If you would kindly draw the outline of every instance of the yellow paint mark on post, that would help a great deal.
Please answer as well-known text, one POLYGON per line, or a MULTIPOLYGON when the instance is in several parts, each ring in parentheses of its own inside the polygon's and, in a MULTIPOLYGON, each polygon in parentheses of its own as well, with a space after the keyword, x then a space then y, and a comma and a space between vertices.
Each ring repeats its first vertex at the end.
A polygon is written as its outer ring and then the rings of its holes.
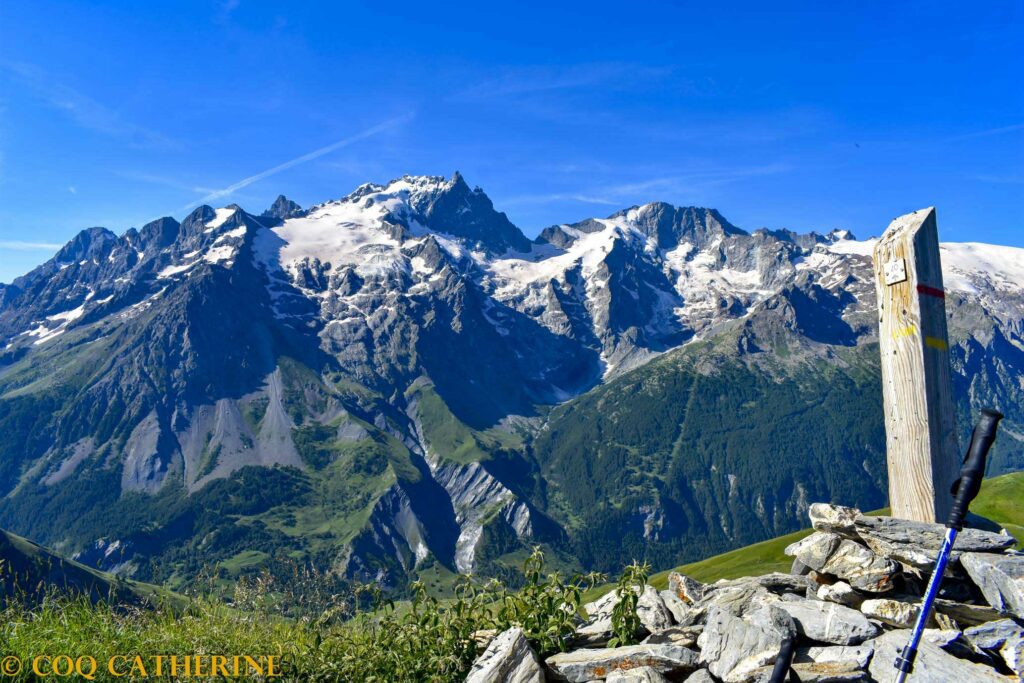
POLYGON ((939 338, 934 337, 926 336, 924 340, 926 346, 940 350, 948 350, 948 344, 943 340, 939 338))
POLYGON ((914 325, 909 325, 892 331, 892 337, 895 341, 904 337, 913 336, 918 333, 917 327, 914 325))

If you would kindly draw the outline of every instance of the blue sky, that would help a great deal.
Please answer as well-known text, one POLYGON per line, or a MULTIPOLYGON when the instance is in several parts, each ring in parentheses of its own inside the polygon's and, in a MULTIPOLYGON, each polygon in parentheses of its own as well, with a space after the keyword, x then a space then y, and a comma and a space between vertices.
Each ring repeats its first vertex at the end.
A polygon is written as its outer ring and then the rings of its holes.
POLYGON ((162 215, 182 216, 197 203, 238 204, 258 214, 281 192, 304 205, 342 196, 364 181, 384 181, 405 173, 450 175, 457 168, 530 236, 552 223, 607 215, 625 206, 656 200, 716 207, 741 228, 786 227, 800 231, 846 228, 863 237, 879 233, 896 214, 936 204, 942 240, 1024 245, 1024 2, 698 3, 377 3, 139 2, 71 3, 37 1, 0 4, 0 281, 7 282, 53 255, 54 248, 85 226, 103 225, 119 233, 162 215))

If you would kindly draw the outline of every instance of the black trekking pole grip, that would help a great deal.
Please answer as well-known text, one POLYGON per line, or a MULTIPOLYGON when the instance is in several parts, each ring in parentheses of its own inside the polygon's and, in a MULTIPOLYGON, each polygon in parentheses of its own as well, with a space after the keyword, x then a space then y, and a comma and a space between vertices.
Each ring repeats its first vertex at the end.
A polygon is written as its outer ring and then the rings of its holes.
POLYGON ((973 431, 968 451, 960 471, 960 478, 952 485, 955 498, 946 526, 961 531, 971 501, 978 495, 985 472, 987 455, 996 437, 997 426, 1003 415, 994 410, 986 408, 981 411, 981 415, 973 431))
POLYGON ((793 637, 786 637, 782 642, 779 654, 777 658, 768 683, 784 683, 790 672, 795 652, 794 651, 795 644, 793 637))

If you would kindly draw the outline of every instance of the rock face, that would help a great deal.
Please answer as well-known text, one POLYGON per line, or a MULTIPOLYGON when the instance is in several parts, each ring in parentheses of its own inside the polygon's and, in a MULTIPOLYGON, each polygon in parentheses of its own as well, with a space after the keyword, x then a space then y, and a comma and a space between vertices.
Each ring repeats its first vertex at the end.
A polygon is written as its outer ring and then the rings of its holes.
POLYGON ((704 628, 703 624, 693 626, 674 626, 653 634, 644 639, 644 644, 674 644, 686 647, 695 647, 697 640, 704 628))
POLYGON ((717 683, 711 674, 705 669, 700 669, 685 679, 685 683, 717 683))
POLYGON ((1014 614, 1024 619, 1024 554, 998 555, 976 553, 964 553, 961 557, 961 563, 974 582, 979 586, 990 604, 1001 612, 1014 614))
POLYGON ((954 629, 925 629, 923 636, 925 640, 939 647, 948 653, 962 659, 993 666, 995 660, 987 653, 979 648, 965 636, 964 632, 954 629))
POLYGON ((871 592, 887 592, 893 588, 892 580, 898 571, 898 566, 895 562, 876 556, 871 550, 856 542, 828 532, 816 532, 806 538, 785 548, 785 554, 795 558, 804 565, 816 571, 843 579, 854 588, 871 592))
POLYGON ((851 607, 858 608, 863 602, 865 598, 846 583, 841 581, 838 581, 832 584, 824 584, 819 587, 816 594, 819 599, 851 607))
POLYGON ((853 646, 838 646, 826 647, 814 646, 796 651, 794 659, 795 664, 807 661, 820 664, 835 663, 844 664, 856 668, 862 669, 866 667, 874 652, 874 646, 869 643, 853 646))
POLYGON ((725 609, 715 606, 709 610, 705 629, 697 641, 701 651, 700 660, 714 676, 728 683, 745 683, 756 679, 757 670, 774 662, 779 654, 783 641, 797 633, 793 621, 785 611, 771 604, 763 604, 741 617, 735 616, 725 609))
MULTIPOLYGON (((403 584, 428 556, 455 572, 487 572, 498 553, 605 529, 600 556, 569 543, 587 569, 614 569, 637 542, 665 564, 694 541, 712 547, 769 536, 795 525, 810 500, 835 495, 880 502, 885 483, 862 473, 879 465, 884 434, 867 426, 878 403, 860 387, 877 363, 870 245, 844 233, 799 235, 786 231, 742 231, 714 209, 653 202, 576 223, 553 226, 532 242, 479 190, 457 174, 448 178, 407 176, 360 186, 346 196, 305 209, 282 196, 258 216, 236 205, 198 208, 180 221, 167 217, 117 235, 104 228, 85 229, 45 263, 0 290, 0 432, 11 437, 0 441, 0 525, 75 553, 123 531, 111 521, 142 509, 139 537, 126 538, 140 556, 124 572, 177 571, 198 551, 212 563, 246 550, 306 550, 305 529, 243 526, 246 510, 220 515, 215 528, 183 533, 181 520, 217 509, 225 489, 254 506, 240 480, 248 468, 289 470, 297 486, 278 486, 262 519, 305 516, 326 503, 339 522, 323 545, 338 548, 332 567, 363 579, 403 584), (812 408, 790 423, 804 430, 834 429, 821 453, 761 453, 737 463, 682 461, 669 486, 662 486, 677 440, 630 428, 646 416, 599 408, 621 401, 665 407, 665 429, 757 411, 761 430, 774 422, 768 403, 786 405, 802 393, 812 408), (590 425, 627 426, 611 440, 556 439, 582 413, 590 425), (76 488, 86 478, 109 491, 151 493, 154 511, 115 494, 106 505, 76 488), (642 456, 649 456, 630 482, 587 464, 642 456), (598 497, 547 501, 544 491, 600 489, 598 497), (843 410, 854 399, 857 424, 823 423, 843 410), (805 396, 811 385, 825 386, 841 407, 805 396), (631 370, 652 371, 637 394, 624 378, 631 370), (744 389, 730 397, 707 387, 718 381, 744 389), (819 359, 842 381, 817 381, 819 359), (471 496, 469 477, 492 490, 484 497, 471 496), (249 535, 248 546, 204 542, 249 535), (51 505, 31 516, 41 490, 51 505), (179 487, 183 494, 161 506, 161 496, 179 487), (66 374, 63 369, 95 367, 104 371, 66 374), (181 517, 163 514, 180 504, 189 508, 181 517), (689 391, 695 401, 678 402, 679 391, 689 391), (370 461, 346 464, 352 452, 370 461), (547 411, 570 400, 573 410, 547 411)), ((1006 271, 1022 257, 1019 249, 943 244, 953 345, 951 355, 960 408, 988 399, 1024 406, 1019 347, 1024 289, 1006 271)), ((999 448, 1005 471, 1019 463, 1024 446, 1009 447, 999 448)), ((847 537, 842 517, 818 525, 847 537)), ((1007 424, 1015 430, 1024 418, 1008 410, 1007 424)), ((712 451, 736 434, 731 430, 718 435, 712 451)))
POLYGON ((680 674, 689 672, 698 668, 698 656, 694 651, 675 645, 636 645, 609 649, 584 649, 554 655, 546 660, 546 664, 557 676, 574 683, 584 683, 598 679, 603 679, 617 671, 627 671, 644 667, 663 674, 667 673, 680 674))
POLYGON ((1024 627, 1009 618, 973 627, 965 631, 963 635, 974 647, 1000 657, 1009 669, 1019 676, 1024 676, 1024 627))
MULTIPOLYGON (((953 682, 1006 683, 1006 679, 989 667, 960 659, 949 654, 926 640, 921 641, 913 672, 909 680, 918 683, 949 683, 953 682)), ((893 665, 898 653, 909 641, 910 630, 890 631, 872 642, 875 651, 868 668, 873 680, 879 683, 890 683, 895 680, 897 671, 893 665)))
POLYGON ((856 538, 857 533, 854 522, 861 513, 856 508, 820 503, 810 505, 809 515, 812 526, 815 530, 835 534, 849 538, 856 538))
POLYGON ((674 571, 669 573, 668 582, 668 590, 675 595, 686 604, 691 604, 695 603, 704 597, 708 589, 706 585, 692 578, 674 571))
POLYGON ((836 604, 816 600, 795 598, 778 601, 778 606, 789 614, 792 618, 798 633, 807 639, 839 645, 855 645, 875 636, 878 632, 878 628, 869 622, 862 612, 836 604))
POLYGON ((871 599, 863 601, 859 609, 867 616, 889 625, 901 628, 909 628, 913 626, 920 610, 917 605, 889 599, 871 599))
POLYGON ((671 614, 676 623, 683 623, 687 620, 687 616, 691 609, 690 605, 679 597, 677 593, 671 590, 663 590, 659 594, 665 607, 671 614))
MULTIPOLYGON (((947 530, 943 525, 903 520, 887 517, 873 517, 857 515, 854 526, 857 534, 875 554, 919 569, 930 569, 936 560, 947 530)), ((1000 552, 1015 545, 1016 539, 1010 536, 965 527, 958 535, 954 547, 954 558, 961 552, 1000 552)))
POLYGON ((618 670, 614 671, 605 679, 607 683, 668 683, 668 679, 664 676, 656 669, 645 666, 629 670, 618 670))
POLYGON ((466 683, 542 683, 545 679, 540 662, 520 628, 512 628, 496 636, 476 661, 466 679, 466 683))

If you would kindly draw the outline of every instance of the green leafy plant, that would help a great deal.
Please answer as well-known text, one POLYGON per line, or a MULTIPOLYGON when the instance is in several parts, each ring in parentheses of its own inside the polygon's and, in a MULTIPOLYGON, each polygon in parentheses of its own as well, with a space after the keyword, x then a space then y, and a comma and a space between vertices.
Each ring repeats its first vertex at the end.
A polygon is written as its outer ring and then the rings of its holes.
MULTIPOLYGON (((150 657, 158 653, 275 655, 286 681, 365 681, 369 683, 462 682, 490 635, 515 625, 523 629, 535 650, 544 655, 565 649, 576 625, 583 592, 605 579, 597 573, 564 579, 556 572, 545 572, 544 554, 536 549, 523 564, 524 587, 514 592, 499 581, 461 577, 451 598, 441 599, 430 594, 422 581, 411 584, 408 601, 396 604, 376 585, 353 584, 293 562, 233 580, 223 572, 208 573, 185 604, 156 603, 143 606, 123 604, 114 591, 107 597, 69 594, 52 589, 12 590, 0 604, 0 650, 27 659, 34 653, 55 651, 88 653, 102 663, 114 655, 150 657)), ((11 682, 33 680, 24 671, 11 682)), ((101 670, 96 681, 108 680, 101 670)))
POLYGON ((626 567, 620 577, 615 590, 618 600, 613 608, 611 620, 614 635, 609 641, 609 647, 635 644, 642 625, 636 610, 639 599, 645 588, 651 569, 649 562, 641 564, 635 561, 626 567))
POLYGON ((582 593, 605 579, 600 573, 573 576, 570 580, 563 580, 557 571, 545 576, 543 572, 545 561, 543 551, 538 546, 524 562, 523 572, 526 583, 519 591, 512 593, 500 588, 501 598, 495 625, 499 631, 515 626, 522 628, 526 637, 541 655, 564 651, 575 630, 582 593))

